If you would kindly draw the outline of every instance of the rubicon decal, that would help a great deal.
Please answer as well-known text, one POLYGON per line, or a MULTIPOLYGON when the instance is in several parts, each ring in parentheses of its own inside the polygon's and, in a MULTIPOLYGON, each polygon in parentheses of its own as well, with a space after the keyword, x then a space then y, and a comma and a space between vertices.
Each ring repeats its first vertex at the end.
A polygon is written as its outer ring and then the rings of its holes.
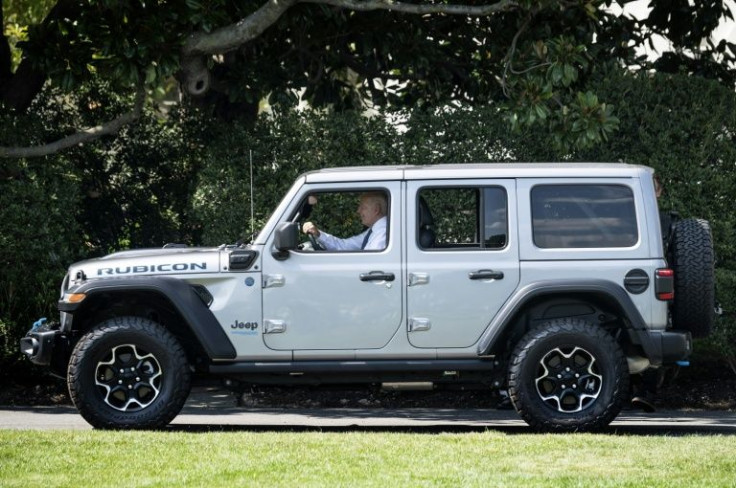
POLYGON ((143 274, 141 273, 153 273, 193 271, 207 270, 207 262, 199 263, 172 263, 153 265, 140 265, 120 267, 100 268, 97 271, 97 276, 110 275, 143 274))

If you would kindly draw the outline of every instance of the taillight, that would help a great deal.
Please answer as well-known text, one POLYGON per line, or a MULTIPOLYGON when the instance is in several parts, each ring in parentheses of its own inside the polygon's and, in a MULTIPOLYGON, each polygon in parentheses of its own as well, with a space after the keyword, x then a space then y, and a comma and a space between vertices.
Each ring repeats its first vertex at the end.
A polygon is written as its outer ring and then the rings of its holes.
POLYGON ((667 268, 655 270, 655 291, 656 297, 660 300, 665 301, 674 300, 674 270, 667 268))

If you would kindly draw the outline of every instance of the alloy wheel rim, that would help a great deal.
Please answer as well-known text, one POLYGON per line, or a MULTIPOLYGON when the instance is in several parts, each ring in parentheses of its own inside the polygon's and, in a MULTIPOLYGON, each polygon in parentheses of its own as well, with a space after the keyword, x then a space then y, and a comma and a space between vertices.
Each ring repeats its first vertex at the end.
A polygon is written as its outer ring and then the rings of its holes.
POLYGON ((575 346, 553 348, 539 361, 535 383, 537 392, 541 400, 550 407, 561 413, 570 414, 579 412, 591 406, 601 394, 603 383, 603 376, 599 373, 595 356, 585 349, 575 346))
POLYGON ((112 348, 106 356, 97 364, 95 374, 95 383, 99 388, 107 405, 116 410, 126 412, 142 410, 151 405, 159 397, 163 373, 159 362, 153 354, 140 348, 133 344, 124 344, 112 348))

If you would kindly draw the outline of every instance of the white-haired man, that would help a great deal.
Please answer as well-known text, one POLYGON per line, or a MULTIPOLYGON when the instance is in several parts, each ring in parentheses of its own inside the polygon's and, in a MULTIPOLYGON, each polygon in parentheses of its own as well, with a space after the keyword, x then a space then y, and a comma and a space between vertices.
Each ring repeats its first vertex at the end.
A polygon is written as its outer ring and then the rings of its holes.
POLYGON ((387 202, 384 192, 366 192, 361 195, 357 211, 363 225, 368 228, 361 233, 347 238, 339 238, 319 229, 313 222, 306 222, 302 229, 304 233, 312 235, 327 250, 349 251, 368 250, 382 250, 386 248, 387 238, 387 202))

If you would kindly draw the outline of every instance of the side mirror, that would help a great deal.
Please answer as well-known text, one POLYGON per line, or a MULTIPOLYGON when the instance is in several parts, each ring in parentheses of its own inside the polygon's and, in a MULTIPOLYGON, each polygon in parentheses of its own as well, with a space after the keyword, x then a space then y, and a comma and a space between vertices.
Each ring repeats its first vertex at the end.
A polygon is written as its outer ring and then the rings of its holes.
POLYGON ((275 232, 274 245, 275 249, 273 256, 277 259, 282 260, 287 258, 290 250, 297 249, 299 242, 299 224, 296 222, 283 222, 278 225, 275 232))

